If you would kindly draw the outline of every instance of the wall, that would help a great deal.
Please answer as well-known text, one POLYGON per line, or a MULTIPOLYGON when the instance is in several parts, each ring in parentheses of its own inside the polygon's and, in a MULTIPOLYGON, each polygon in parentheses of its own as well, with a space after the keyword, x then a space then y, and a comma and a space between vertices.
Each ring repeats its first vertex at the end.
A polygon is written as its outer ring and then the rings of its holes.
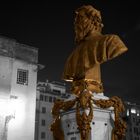
POLYGON ((15 60, 13 64, 12 78, 11 85, 11 93, 12 97, 17 97, 17 99, 12 99, 16 101, 13 102, 15 110, 14 109, 15 114, 15 118, 10 120, 8 130, 8 140, 34 140, 35 121, 35 114, 36 96, 36 86, 37 76, 36 65, 30 64, 23 61, 17 60, 15 60), (18 68, 22 69, 29 70, 29 74, 28 85, 24 85, 18 84, 16 83, 17 79, 17 70, 18 68))

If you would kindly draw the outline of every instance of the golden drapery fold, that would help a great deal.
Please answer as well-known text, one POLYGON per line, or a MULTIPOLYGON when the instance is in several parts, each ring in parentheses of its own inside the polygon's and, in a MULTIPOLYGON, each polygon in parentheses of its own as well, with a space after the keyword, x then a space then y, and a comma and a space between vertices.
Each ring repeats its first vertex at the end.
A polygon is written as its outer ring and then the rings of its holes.
POLYGON ((69 81, 73 81, 81 79, 90 79, 99 82, 101 82, 100 69, 100 64, 105 62, 116 57, 121 54, 127 51, 127 48, 120 38, 116 35, 103 35, 100 33, 93 32, 82 41, 81 42, 75 49, 68 58, 65 64, 64 70, 63 73, 63 79, 69 81))

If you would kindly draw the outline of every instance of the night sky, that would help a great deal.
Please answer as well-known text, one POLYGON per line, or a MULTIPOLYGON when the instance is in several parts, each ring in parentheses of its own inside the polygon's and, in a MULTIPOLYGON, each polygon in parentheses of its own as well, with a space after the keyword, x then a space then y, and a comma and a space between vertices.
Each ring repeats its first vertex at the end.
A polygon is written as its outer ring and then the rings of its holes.
POLYGON ((45 65, 44 69, 38 72, 38 81, 45 81, 47 78, 51 81, 59 81, 63 82, 62 78, 62 74, 65 62, 67 58, 75 47, 74 42, 74 32, 73 28, 74 14, 74 10, 81 6, 85 4, 90 4, 94 7, 101 11, 103 21, 104 25, 103 32, 105 34, 115 34, 119 35, 128 48, 129 50, 124 54, 101 65, 102 71, 102 80, 104 87, 105 91, 104 92, 106 96, 112 96, 116 95, 127 101, 136 102, 140 104, 139 86, 140 75, 139 60, 140 53, 139 49, 140 45, 140 10, 138 2, 133 1, 121 0, 88 0, 82 1, 78 0, 68 1, 63 2, 59 0, 60 1, 48 1, 45 3, 24 3, 17 3, 1 4, 0 13, 0 35, 15 39, 20 43, 29 45, 34 47, 39 48, 39 64, 45 65))

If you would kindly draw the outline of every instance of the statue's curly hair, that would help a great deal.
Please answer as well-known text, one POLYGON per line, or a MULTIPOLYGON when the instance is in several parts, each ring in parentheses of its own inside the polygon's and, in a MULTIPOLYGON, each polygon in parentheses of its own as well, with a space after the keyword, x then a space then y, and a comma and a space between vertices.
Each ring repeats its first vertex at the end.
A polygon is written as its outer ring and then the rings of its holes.
POLYGON ((76 10, 75 13, 76 13, 74 25, 75 25, 75 31, 76 35, 75 39, 76 43, 78 43, 85 38, 90 31, 94 30, 99 31, 102 27, 102 21, 100 11, 97 10, 90 5, 85 5, 81 7, 76 10))

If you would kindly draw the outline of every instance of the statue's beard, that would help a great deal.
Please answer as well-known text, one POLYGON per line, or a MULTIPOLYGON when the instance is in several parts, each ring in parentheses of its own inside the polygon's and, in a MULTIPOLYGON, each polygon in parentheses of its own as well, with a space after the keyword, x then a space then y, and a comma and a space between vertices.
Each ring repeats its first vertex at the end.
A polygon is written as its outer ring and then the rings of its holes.
POLYGON ((78 43, 82 40, 84 39, 85 35, 84 28, 83 30, 82 26, 76 26, 75 29, 75 39, 76 43, 78 43))
POLYGON ((87 35, 92 29, 93 28, 93 24, 90 24, 92 23, 88 20, 83 20, 85 21, 79 21, 75 22, 75 39, 76 43, 78 43, 83 40, 84 40, 84 39, 87 35))

